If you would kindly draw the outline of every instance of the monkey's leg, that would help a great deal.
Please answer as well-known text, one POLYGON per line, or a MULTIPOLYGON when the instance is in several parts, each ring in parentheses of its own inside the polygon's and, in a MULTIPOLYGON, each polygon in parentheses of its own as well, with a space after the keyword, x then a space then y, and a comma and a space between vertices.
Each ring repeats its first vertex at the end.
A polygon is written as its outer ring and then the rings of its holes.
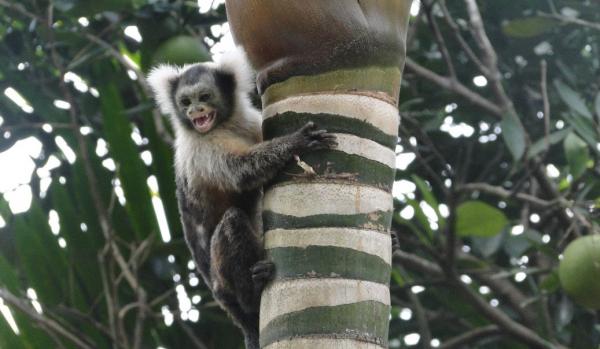
POLYGON ((241 328, 244 336, 245 345, 246 349, 259 349, 258 313, 254 313, 250 314, 245 312, 241 307, 235 294, 223 288, 212 291, 214 297, 231 317, 236 325, 241 328))
POLYGON ((220 302, 243 329, 247 342, 255 343, 258 339, 258 316, 260 297, 260 292, 256 289, 251 268, 258 269, 254 271, 254 276, 268 280, 268 271, 273 269, 268 263, 257 263, 263 255, 263 249, 254 231, 249 218, 243 211, 237 208, 231 208, 225 212, 221 221, 215 230, 211 242, 211 277, 213 281, 213 292, 220 302))

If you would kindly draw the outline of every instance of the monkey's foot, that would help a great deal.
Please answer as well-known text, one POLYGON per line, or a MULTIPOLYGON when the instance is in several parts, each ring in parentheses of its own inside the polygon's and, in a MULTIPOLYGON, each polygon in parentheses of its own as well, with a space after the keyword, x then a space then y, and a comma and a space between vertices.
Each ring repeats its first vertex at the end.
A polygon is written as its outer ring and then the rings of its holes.
POLYGON ((252 278, 254 283, 255 289, 262 291, 267 282, 271 280, 274 275, 275 268, 275 264, 271 261, 267 260, 261 260, 251 267, 252 278))
POLYGON ((392 254, 400 249, 400 244, 397 236, 397 232, 393 231, 391 231, 390 234, 391 234, 392 248, 392 254))

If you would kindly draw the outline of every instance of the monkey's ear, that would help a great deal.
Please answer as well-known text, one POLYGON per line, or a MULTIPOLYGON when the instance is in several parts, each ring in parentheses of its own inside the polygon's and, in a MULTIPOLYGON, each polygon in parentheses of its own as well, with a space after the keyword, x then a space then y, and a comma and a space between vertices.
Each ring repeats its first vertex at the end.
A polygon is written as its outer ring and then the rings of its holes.
POLYGON ((162 113, 170 115, 176 115, 176 109, 173 103, 172 93, 174 92, 174 88, 180 76, 180 70, 177 66, 165 64, 161 64, 153 68, 148 75, 147 80, 154 93, 155 100, 162 113))
POLYGON ((251 92, 254 88, 254 83, 255 75, 244 50, 241 46, 238 46, 234 49, 224 53, 216 63, 217 69, 227 73, 233 74, 235 81, 235 85, 238 91, 245 95, 251 92))

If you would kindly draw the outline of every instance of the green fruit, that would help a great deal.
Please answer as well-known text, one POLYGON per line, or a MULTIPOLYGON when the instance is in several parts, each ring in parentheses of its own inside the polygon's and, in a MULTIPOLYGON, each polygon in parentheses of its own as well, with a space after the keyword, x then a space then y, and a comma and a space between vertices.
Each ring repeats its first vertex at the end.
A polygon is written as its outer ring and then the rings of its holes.
POLYGON ((189 63, 201 62, 210 60, 210 55, 205 46, 201 43, 200 39, 190 36, 186 36, 182 35, 171 38, 160 45, 153 55, 152 64, 166 63, 178 65, 183 65, 189 63))
POLYGON ((562 286, 567 293, 579 304, 590 309, 600 309, 600 234, 595 234, 579 238, 570 243, 565 250, 559 266, 559 275, 562 286))

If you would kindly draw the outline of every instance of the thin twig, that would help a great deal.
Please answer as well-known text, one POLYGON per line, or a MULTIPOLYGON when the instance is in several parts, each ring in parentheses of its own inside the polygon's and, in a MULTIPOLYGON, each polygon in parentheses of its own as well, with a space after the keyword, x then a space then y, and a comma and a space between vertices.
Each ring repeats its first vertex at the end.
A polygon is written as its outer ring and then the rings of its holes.
POLYGON ((431 349, 431 341, 432 337, 430 329, 425 313, 425 311, 417 295, 413 293, 409 288, 407 292, 408 297, 412 304, 415 315, 419 328, 419 333, 421 337, 420 342, 422 343, 421 347, 424 349, 431 349))
POLYGON ((448 69, 448 73, 452 79, 456 79, 456 72, 450 55, 445 41, 437 23, 434 17, 432 12, 434 3, 426 0, 422 0, 422 4, 424 8, 427 18, 428 23, 434 35, 436 41, 439 46, 440 51, 448 69))
POLYGON ((547 64, 545 60, 542 60, 540 64, 541 70, 540 86, 543 102, 544 131, 546 147, 546 151, 548 151, 550 147, 550 137, 549 139, 550 131, 550 105, 548 96, 547 79, 547 64))
POLYGON ((0 288, 0 297, 7 303, 11 305, 25 314, 34 321, 40 324, 45 328, 67 339, 79 348, 88 349, 92 349, 93 345, 87 343, 82 340, 80 335, 71 332, 64 327, 59 323, 39 313, 29 305, 28 301, 20 299, 4 288, 0 288))
POLYGON ((447 202, 449 214, 445 229, 447 238, 446 245, 446 259, 447 263, 445 264, 447 268, 454 269, 455 267, 455 262, 457 243, 457 239, 455 227, 456 219, 456 213, 457 199, 455 194, 454 188, 451 188, 448 196, 447 197, 447 202))
POLYGON ((178 322, 180 326, 183 330, 184 332, 190 339, 194 344, 194 347, 200 349, 208 349, 207 345, 203 342, 202 341, 186 323, 178 319, 178 322))
POLYGON ((462 49, 466 54, 469 58, 476 66, 484 76, 489 77, 489 71, 481 61, 478 56, 474 53, 471 47, 464 38, 461 33, 459 26, 451 15, 446 5, 445 0, 438 1, 444 15, 444 18, 454 34, 455 38, 458 42, 462 49))
POLYGON ((478 340, 484 338, 489 338, 493 336, 501 334, 502 332, 498 326, 494 325, 487 325, 489 326, 479 327, 467 332, 465 332, 453 338, 444 341, 442 345, 439 346, 439 349, 452 349, 457 348, 472 347, 472 344, 478 340))
POLYGON ((62 314, 66 317, 72 317, 76 319, 74 320, 80 321, 84 321, 88 323, 108 337, 112 342, 116 342, 117 340, 111 333, 109 328, 106 327, 101 323, 88 314, 83 313, 77 309, 72 308, 61 305, 60 304, 57 308, 56 312, 62 314))
POLYGON ((98 259, 103 290, 105 303, 106 303, 107 315, 111 337, 116 338, 115 344, 120 342, 115 320, 116 320, 116 306, 114 305, 113 298, 109 284, 108 276, 106 271, 104 267, 106 265, 105 261, 105 257, 108 251, 108 247, 106 246, 103 251, 99 252, 98 259))

